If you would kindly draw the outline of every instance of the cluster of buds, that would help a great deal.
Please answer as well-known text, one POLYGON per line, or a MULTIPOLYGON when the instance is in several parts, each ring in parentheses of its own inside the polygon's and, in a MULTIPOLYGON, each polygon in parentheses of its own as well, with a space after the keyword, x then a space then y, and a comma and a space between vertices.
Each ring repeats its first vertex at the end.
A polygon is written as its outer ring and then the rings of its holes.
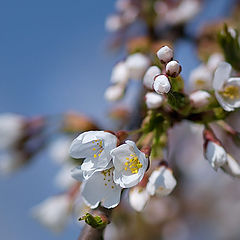
POLYGON ((141 53, 136 53, 128 56, 125 61, 122 61, 116 64, 113 69, 111 75, 111 81, 112 85, 106 89, 105 94, 105 98, 109 101, 116 101, 122 98, 124 95, 128 82, 130 79, 135 80, 141 80, 145 72, 149 66, 150 62, 149 58, 145 55, 141 53))
POLYGON ((172 49, 167 46, 163 46, 165 47, 160 48, 157 53, 158 58, 162 64, 163 65, 163 69, 162 70, 157 66, 151 66, 146 72, 143 79, 143 83, 146 88, 151 91, 147 93, 145 97, 146 101, 146 104, 149 109, 152 109, 159 108, 162 104, 164 100, 164 94, 168 93, 171 89, 170 77, 171 78, 175 78, 180 74, 181 70, 181 65, 175 60, 173 60, 174 53, 172 49))

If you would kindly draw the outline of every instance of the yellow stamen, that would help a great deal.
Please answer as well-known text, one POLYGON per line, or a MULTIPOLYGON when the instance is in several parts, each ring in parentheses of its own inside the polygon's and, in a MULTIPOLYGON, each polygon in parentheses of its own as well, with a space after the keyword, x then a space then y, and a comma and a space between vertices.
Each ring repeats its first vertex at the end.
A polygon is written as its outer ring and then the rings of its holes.
POLYGON ((240 90, 238 86, 231 85, 227 85, 229 86, 224 87, 224 90, 219 92, 223 97, 228 98, 232 100, 237 99, 235 98, 240 98, 240 90))
POLYGON ((137 154, 130 154, 130 157, 126 157, 126 160, 128 160, 124 163, 126 167, 124 168, 126 172, 129 169, 133 174, 138 173, 139 169, 142 168, 143 165, 142 164, 139 160, 139 158, 135 155, 137 154))

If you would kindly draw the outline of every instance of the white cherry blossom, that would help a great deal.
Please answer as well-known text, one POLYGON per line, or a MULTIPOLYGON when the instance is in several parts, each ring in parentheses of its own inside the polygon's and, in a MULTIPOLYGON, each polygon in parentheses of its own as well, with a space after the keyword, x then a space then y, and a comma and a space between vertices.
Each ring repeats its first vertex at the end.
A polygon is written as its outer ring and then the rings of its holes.
POLYGON ((116 207, 119 203, 120 201, 120 197, 122 188, 113 181, 113 173, 114 169, 110 163, 110 168, 107 169, 102 171, 98 171, 93 173, 92 176, 82 183, 81 190, 82 197, 85 202, 89 207, 94 208, 96 208, 101 202, 101 206, 102 206, 106 208, 112 208, 116 207))
POLYGON ((60 195, 58 196, 54 196, 47 199, 36 206, 31 211, 34 218, 35 218, 44 225, 54 231, 57 232, 61 231, 64 227, 69 219, 71 212, 72 205, 71 202, 70 198, 66 195, 60 195))
POLYGON ((123 188, 128 188, 134 186, 139 183, 142 179, 148 166, 148 160, 143 152, 142 152, 137 148, 136 144, 132 141, 127 140, 125 143, 116 148, 111 151, 111 155, 113 159, 113 164, 115 168, 113 174, 114 172, 114 182, 119 185, 123 188))
POLYGON ((131 188, 129 192, 129 202, 132 208, 139 212, 141 212, 144 208, 148 201, 150 197, 148 191, 147 193, 146 189, 139 186, 134 186, 136 187, 131 188))
POLYGON ((173 175, 172 170, 164 165, 161 166, 152 172, 151 176, 149 177, 149 181, 146 188, 148 192, 151 196, 156 195, 162 197, 160 196, 165 196, 170 194, 173 190, 175 188, 176 184, 177 183, 175 178, 173 175))
POLYGON ((211 89, 212 85, 212 73, 208 68, 208 67, 203 64, 201 64, 196 68, 192 70, 189 77, 189 81, 191 88, 192 89, 197 90, 201 90, 205 89, 206 90, 211 89))
POLYGON ((74 158, 85 158, 80 168, 84 171, 84 177, 86 178, 90 177, 93 172, 97 170, 105 170, 111 160, 110 151, 116 147, 117 143, 117 137, 109 132, 101 131, 89 131, 81 134, 72 142, 70 149, 70 155, 74 158))
POLYGON ((221 62, 215 72, 213 82, 213 87, 215 91, 215 95, 219 103, 223 108, 226 111, 232 111, 236 108, 240 108, 240 78, 234 77, 230 77, 231 71, 232 70, 231 65, 225 62, 221 62))

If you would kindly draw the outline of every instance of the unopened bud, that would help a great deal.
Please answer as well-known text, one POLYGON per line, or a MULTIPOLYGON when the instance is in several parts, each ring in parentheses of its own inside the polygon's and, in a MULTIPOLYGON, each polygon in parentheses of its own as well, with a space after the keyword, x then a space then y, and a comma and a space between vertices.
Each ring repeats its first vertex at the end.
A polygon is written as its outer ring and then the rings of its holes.
POLYGON ((173 175, 172 170, 164 165, 163 165, 158 168, 154 170, 149 178, 149 181, 146 188, 148 192, 151 196, 155 195, 160 196, 160 197, 169 195, 173 190, 175 187, 177 183, 175 178, 173 175))
POLYGON ((190 94, 189 98, 191 102, 193 107, 198 108, 204 107, 204 106, 208 105, 210 100, 211 96, 208 92, 201 90, 194 92, 191 94, 190 94))
POLYGON ((151 147, 149 146, 144 146, 141 148, 141 152, 143 152, 147 158, 150 156, 151 152, 151 147))
POLYGON ((153 89, 154 77, 160 74, 161 72, 161 70, 156 66, 151 66, 147 71, 144 76, 143 81, 144 86, 149 89, 151 90, 153 89))
POLYGON ((154 109, 158 108, 162 105, 164 97, 163 99, 163 96, 153 92, 148 92, 145 96, 145 101, 148 109, 154 109))
POLYGON ((170 61, 166 66, 166 71, 167 75, 171 76, 172 77, 176 77, 180 74, 181 70, 181 65, 176 61, 170 61))
POLYGON ((173 59, 173 50, 167 46, 163 46, 165 47, 160 48, 157 53, 157 55, 159 59, 162 63, 167 63, 173 59))
POLYGON ((226 163, 227 159, 227 154, 220 142, 216 137, 213 132, 209 129, 205 129, 203 133, 204 141, 204 154, 205 158, 210 164, 215 171, 226 163))
POLYGON ((170 91, 171 87, 168 77, 164 75, 160 75, 156 77, 155 76, 155 80, 153 86, 155 91, 160 94, 167 93, 170 91))

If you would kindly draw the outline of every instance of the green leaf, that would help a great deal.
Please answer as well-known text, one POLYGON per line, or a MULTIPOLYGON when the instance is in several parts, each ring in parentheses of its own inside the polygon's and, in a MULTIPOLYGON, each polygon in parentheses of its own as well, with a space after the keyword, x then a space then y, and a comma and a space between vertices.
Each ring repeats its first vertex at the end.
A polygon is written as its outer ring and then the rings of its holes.
POLYGON ((94 228, 99 229, 105 228, 108 223, 108 222, 101 220, 103 219, 99 216, 94 216, 89 213, 85 213, 87 214, 80 218, 79 217, 79 221, 80 221, 84 220, 87 224, 94 228))
POLYGON ((234 69, 240 71, 240 47, 238 39, 239 38, 239 34, 237 30, 235 30, 236 34, 236 36, 232 36, 228 30, 228 27, 225 23, 224 28, 218 35, 218 41, 224 53, 225 58, 227 62, 228 62, 232 65, 234 69))
POLYGON ((170 91, 168 94, 168 103, 171 107, 173 109, 185 115, 189 109, 190 107, 190 102, 188 96, 180 92, 178 92, 170 91))
POLYGON ((172 92, 176 92, 183 91, 184 87, 184 82, 181 76, 179 74, 179 76, 175 78, 171 77, 170 76, 171 84, 172 92))

